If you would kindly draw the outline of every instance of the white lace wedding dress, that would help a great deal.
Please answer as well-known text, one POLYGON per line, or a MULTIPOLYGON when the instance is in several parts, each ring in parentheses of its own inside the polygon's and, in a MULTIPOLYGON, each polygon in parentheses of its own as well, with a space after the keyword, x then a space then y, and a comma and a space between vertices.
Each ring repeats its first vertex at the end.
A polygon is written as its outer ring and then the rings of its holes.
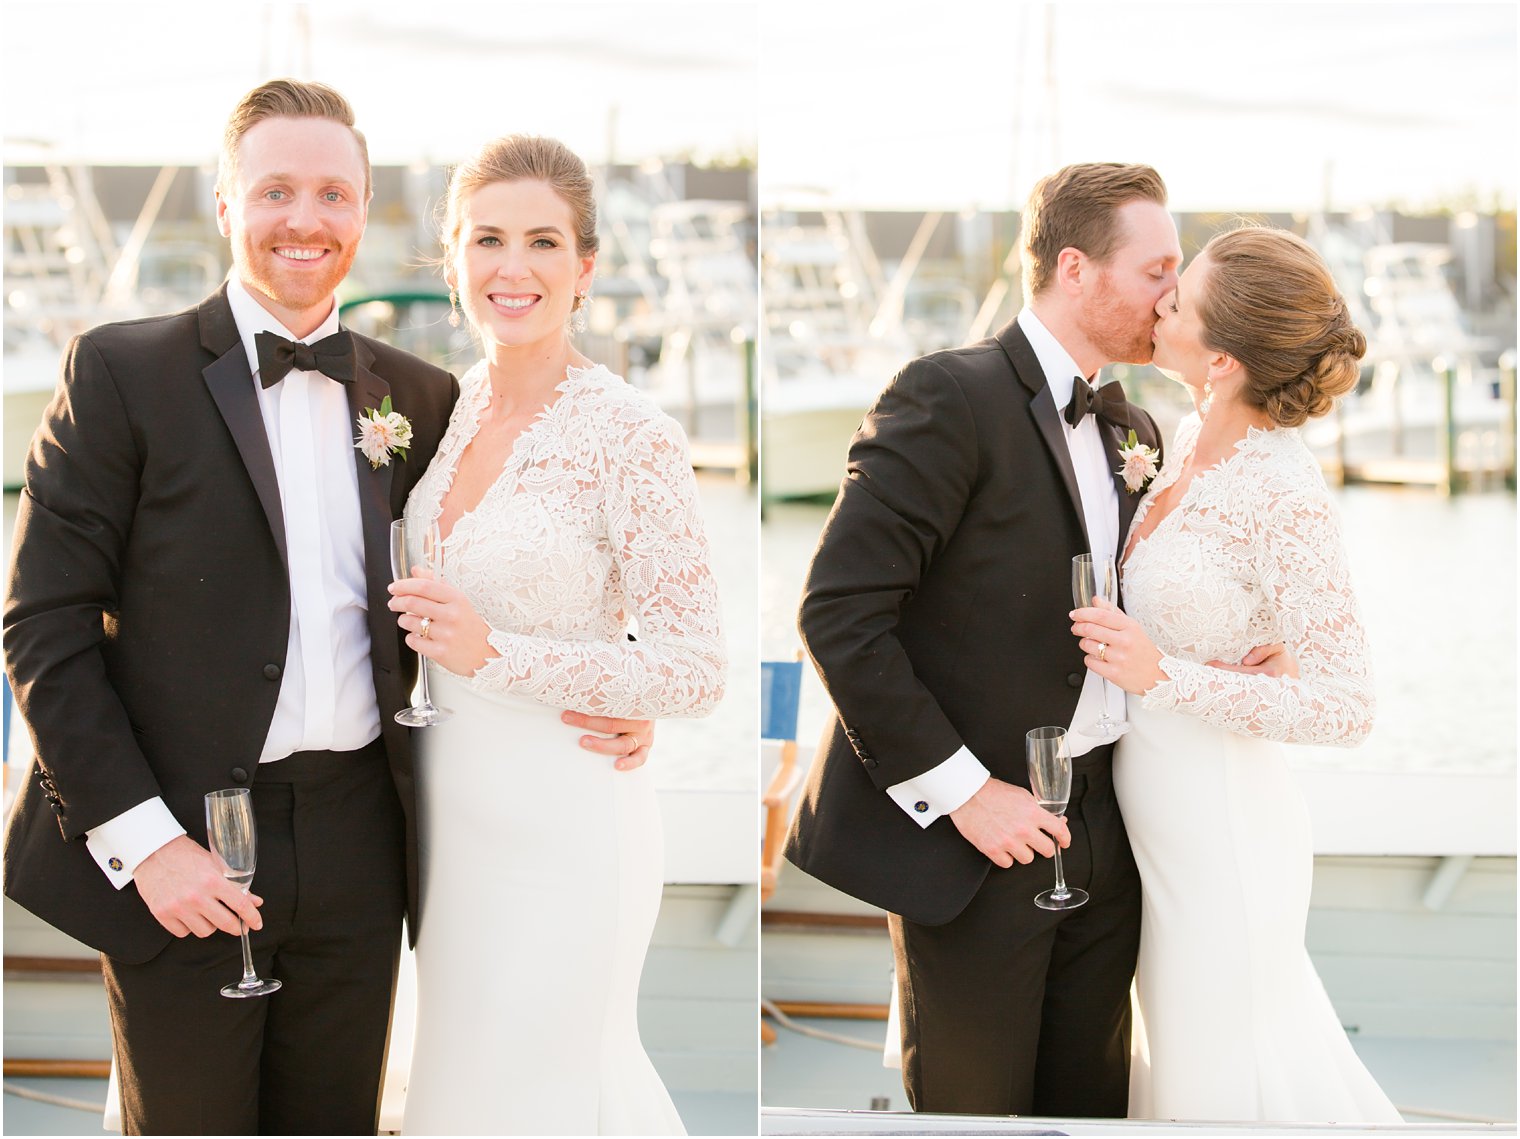
MULTIPOLYGON (((1295 430, 1252 430, 1227 460, 1195 477, 1171 512, 1129 552, 1123 573, 1124 605, 1161 650, 1167 680, 1127 702, 1131 729, 1117 745, 1115 787, 1143 881, 1143 918, 1136 986, 1138 1005, 1129 1108, 1131 1118, 1352 1122, 1399 1121, 1398 1113, 1357 1058, 1303 946, 1312 875, 1312 848, 1308 812, 1279 742, 1353 745, 1370 730, 1374 703, 1365 640, 1330 499, 1318 466, 1295 430), (1299 680, 1247 676, 1204 666, 1207 660, 1239 661, 1252 647, 1282 640, 1297 654, 1299 680)), ((1200 421, 1191 415, 1183 423, 1132 529, 1139 528, 1156 493, 1171 483, 1196 442, 1200 421)))
MULTIPOLYGON (((663 887, 661 830, 649 768, 617 772, 609 759, 578 747, 581 732, 559 722, 563 708, 636 719, 702 714, 721 697, 725 662, 695 483, 681 430, 643 395, 601 367, 569 371, 556 400, 523 431, 496 482, 445 538, 444 570, 490 626, 496 657, 467 679, 430 665, 432 698, 455 714, 443 724, 414 731, 422 877, 417 967, 419 1001, 403 1131, 412 1134, 684 1134, 681 1122, 640 1041, 636 1018, 637 987, 663 887)), ((483 363, 467 373, 443 443, 407 505, 408 521, 434 522, 490 392, 483 363)))

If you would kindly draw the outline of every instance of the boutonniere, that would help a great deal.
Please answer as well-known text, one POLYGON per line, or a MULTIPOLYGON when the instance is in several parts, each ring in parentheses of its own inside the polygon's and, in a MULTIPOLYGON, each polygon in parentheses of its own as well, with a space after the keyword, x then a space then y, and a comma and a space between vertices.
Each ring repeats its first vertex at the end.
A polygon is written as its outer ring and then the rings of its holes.
POLYGON ((1158 473, 1157 462, 1159 455, 1155 448, 1139 443, 1135 430, 1130 429, 1126 445, 1118 450, 1123 463, 1117 472, 1122 475, 1128 493, 1144 492, 1158 473))
POLYGON ((412 427, 408 418, 392 410, 391 396, 386 396, 378 409, 367 408, 357 421, 359 435, 354 444, 370 462, 373 470, 389 464, 393 455, 399 454, 404 461, 412 438, 412 427))

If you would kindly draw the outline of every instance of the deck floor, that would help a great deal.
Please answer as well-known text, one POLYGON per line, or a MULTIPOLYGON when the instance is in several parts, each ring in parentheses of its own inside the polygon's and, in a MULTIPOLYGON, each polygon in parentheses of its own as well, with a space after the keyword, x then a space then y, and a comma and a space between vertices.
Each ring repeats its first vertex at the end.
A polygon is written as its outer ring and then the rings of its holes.
MULTIPOLYGON (((1353 1039, 1356 1052, 1410 1122, 1435 1122, 1438 1117, 1420 1114, 1419 1110, 1449 1112, 1511 1122, 1516 1120, 1516 1048, 1513 1043, 1488 1041, 1389 1039, 1353 1039)), ((762 1104, 775 1107, 909 1110, 898 1070, 882 1067, 880 1051, 869 1051, 807 1037, 781 1028, 778 1042, 761 1050, 762 1104)), ((859 1039, 880 1040, 885 1026, 877 1021, 801 1020, 807 1026, 859 1039)))
MULTIPOLYGON (((755 1135, 757 1123, 753 1096, 749 1094, 671 1089, 671 1095, 690 1135, 755 1135)), ((4 1135, 84 1135, 107 1134, 100 1128, 100 1117, 77 1110, 40 1103, 8 1094, 4 1099, 4 1135)), ((5 1082, 54 1095, 104 1104, 107 1082, 103 1080, 66 1079, 9 1079, 5 1082)))

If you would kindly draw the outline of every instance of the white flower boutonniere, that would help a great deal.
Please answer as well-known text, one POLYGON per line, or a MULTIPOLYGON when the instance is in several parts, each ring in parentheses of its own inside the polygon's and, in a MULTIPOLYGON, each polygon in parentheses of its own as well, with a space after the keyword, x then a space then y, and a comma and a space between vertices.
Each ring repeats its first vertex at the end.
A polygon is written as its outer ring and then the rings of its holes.
POLYGON ((1157 461, 1159 456, 1156 450, 1139 442, 1135 431, 1131 429, 1125 446, 1120 447, 1119 454, 1123 462, 1117 473, 1122 474, 1127 491, 1131 493, 1144 492, 1158 473, 1157 461))
POLYGON ((370 461, 373 470, 389 464, 393 455, 399 454, 404 461, 412 438, 412 426, 406 417, 393 411, 391 398, 386 395, 379 409, 370 408, 356 421, 360 432, 354 446, 370 461))

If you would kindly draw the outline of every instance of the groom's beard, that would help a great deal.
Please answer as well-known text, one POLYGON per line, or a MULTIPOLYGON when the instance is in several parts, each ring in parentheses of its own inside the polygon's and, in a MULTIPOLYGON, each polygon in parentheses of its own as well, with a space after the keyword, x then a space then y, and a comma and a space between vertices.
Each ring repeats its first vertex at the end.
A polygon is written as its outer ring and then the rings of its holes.
POLYGON ((1156 321, 1154 303, 1139 306, 1123 297, 1114 287, 1110 272, 1104 271, 1100 274, 1094 293, 1079 314, 1079 325, 1088 341, 1102 352, 1106 361, 1139 364, 1150 363, 1155 347, 1151 337, 1156 321))
POLYGON ((245 239, 235 258, 244 281, 279 305, 297 311, 309 309, 331 296, 346 277, 357 252, 357 243, 345 247, 327 232, 299 237, 288 232, 263 241, 256 247, 245 239), (290 264, 273 250, 286 246, 320 246, 328 251, 319 264, 308 266, 290 264))

